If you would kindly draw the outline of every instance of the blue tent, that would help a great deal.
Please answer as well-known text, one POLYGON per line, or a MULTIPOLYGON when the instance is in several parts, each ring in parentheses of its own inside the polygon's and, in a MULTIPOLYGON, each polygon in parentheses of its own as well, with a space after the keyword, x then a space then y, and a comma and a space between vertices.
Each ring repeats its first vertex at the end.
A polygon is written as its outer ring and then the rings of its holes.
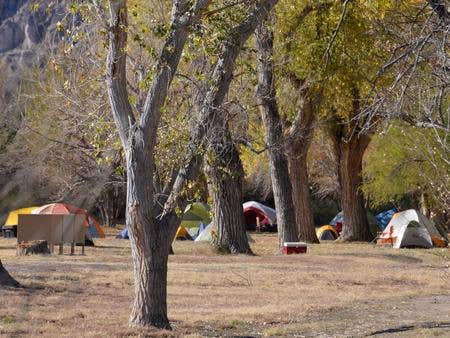
POLYGON ((344 223, 344 216, 342 211, 340 212, 330 221, 330 225, 335 226, 338 222, 340 223, 344 223))
POLYGON ((129 237, 128 228, 126 228, 122 230, 116 237, 116 238, 123 239, 129 239, 129 237))
POLYGON ((397 211, 396 209, 391 209, 386 211, 385 211, 378 214, 375 217, 381 229, 383 230, 385 229, 392 218, 393 216, 397 211))

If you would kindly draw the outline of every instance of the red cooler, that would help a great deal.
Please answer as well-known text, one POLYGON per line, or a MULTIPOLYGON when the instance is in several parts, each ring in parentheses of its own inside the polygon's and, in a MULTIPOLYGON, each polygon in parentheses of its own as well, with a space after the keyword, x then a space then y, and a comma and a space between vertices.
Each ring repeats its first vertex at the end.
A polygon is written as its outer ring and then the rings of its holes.
POLYGON ((283 247, 283 254, 289 255, 290 254, 297 254, 306 253, 307 251, 307 244, 303 242, 284 242, 283 247))

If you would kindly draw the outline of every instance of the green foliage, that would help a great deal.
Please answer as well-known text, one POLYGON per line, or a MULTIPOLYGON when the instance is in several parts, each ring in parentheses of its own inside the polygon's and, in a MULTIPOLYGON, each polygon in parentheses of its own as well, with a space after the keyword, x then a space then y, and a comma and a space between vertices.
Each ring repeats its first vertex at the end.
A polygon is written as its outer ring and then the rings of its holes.
POLYGON ((398 1, 350 1, 345 12, 341 1, 282 0, 277 8, 276 45, 276 57, 283 66, 278 70, 283 77, 295 76, 300 79, 306 79, 314 86, 323 90, 323 99, 320 109, 321 115, 325 117, 336 115, 340 118, 348 119, 353 107, 353 90, 357 88, 360 98, 364 98, 375 88, 381 88, 386 83, 384 78, 380 79, 375 83, 373 81, 381 65, 385 62, 389 52, 389 36, 380 33, 379 26, 386 16, 394 15, 394 9, 399 5, 398 1), (302 17, 299 13, 306 13, 302 17))
MULTIPOLYGON (((427 197, 430 204, 436 206, 443 206, 450 186, 450 166, 441 144, 437 142, 433 130, 416 128, 398 122, 391 125, 386 133, 380 133, 374 137, 372 146, 365 159, 366 164, 364 170, 366 181, 362 188, 372 205, 376 207, 389 202, 398 201, 406 194, 424 193, 427 197)), ((447 135, 447 148, 450 143, 447 135)))

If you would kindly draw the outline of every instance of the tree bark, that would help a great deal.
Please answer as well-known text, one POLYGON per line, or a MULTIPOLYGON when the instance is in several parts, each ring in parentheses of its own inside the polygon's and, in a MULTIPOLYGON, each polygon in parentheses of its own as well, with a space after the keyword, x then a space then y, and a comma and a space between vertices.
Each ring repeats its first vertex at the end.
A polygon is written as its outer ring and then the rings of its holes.
POLYGON ((372 237, 370 230, 364 203, 364 197, 360 189, 362 181, 361 172, 362 174, 362 162, 364 153, 370 142, 370 137, 366 135, 362 135, 358 137, 355 134, 347 143, 343 139, 339 143, 339 156, 340 160, 339 167, 339 174, 341 190, 341 201, 344 217, 344 223, 340 236, 342 241, 370 241, 372 237))
POLYGON ((217 226, 218 232, 218 236, 214 243, 220 251, 228 252, 234 254, 252 254, 248 241, 244 219, 242 203, 243 203, 242 192, 242 181, 244 173, 238 150, 233 142, 232 137, 227 125, 221 119, 217 119, 215 125, 210 142, 207 167, 209 177, 212 189, 211 189, 213 200, 213 224, 217 226))
POLYGON ((129 230, 133 264, 134 284, 134 302, 130 318, 130 324, 144 326, 148 325, 160 328, 170 328, 167 313, 167 263, 172 241, 179 223, 179 219, 174 212, 175 205, 166 209, 164 215, 157 214, 159 206, 155 201, 155 194, 153 183, 155 168, 154 150, 156 142, 157 130, 168 91, 182 54, 189 32, 189 27, 198 21, 201 12, 209 4, 208 0, 199 0, 193 4, 189 1, 181 0, 174 0, 170 28, 156 68, 154 77, 138 119, 136 118, 130 103, 127 87, 126 67, 127 33, 128 29, 126 0, 110 0, 109 50, 107 60, 107 73, 106 80, 112 112, 126 156, 127 178, 127 196, 126 223, 129 230))
POLYGON ((287 159, 285 154, 282 122, 279 114, 276 96, 274 67, 273 58, 273 33, 269 25, 268 20, 260 24, 256 31, 256 43, 258 51, 258 83, 257 96, 259 103, 262 118, 265 128, 265 137, 268 150, 269 165, 276 211, 278 235, 280 249, 284 242, 294 242, 298 241, 299 236, 292 196, 292 189, 290 179, 287 159))
POLYGON ((364 119, 359 118, 360 110, 360 100, 359 89, 353 84, 352 93, 352 109, 347 118, 343 119, 335 115, 335 119, 331 125, 330 134, 334 144, 337 159, 339 162, 338 172, 339 182, 341 189, 341 204, 344 217, 344 222, 340 238, 341 241, 370 241, 372 237, 370 230, 364 203, 364 197, 360 188, 362 181, 362 164, 364 153, 370 143, 372 130, 364 128, 364 119))
POLYGON ((166 225, 164 220, 159 220, 154 213, 152 180, 154 169, 151 164, 155 162, 152 156, 145 148, 145 144, 142 140, 142 134, 138 131, 132 136, 129 150, 126 154, 127 162, 127 217, 126 222, 129 229, 133 264, 134 284, 134 302, 131 313, 130 322, 137 325, 150 325, 160 328, 170 328, 167 312, 166 296, 167 292, 167 264, 172 240, 176 232, 179 223, 175 220, 166 225))
POLYGON ((316 105, 317 107, 321 94, 317 92, 308 85, 297 83, 296 86, 303 98, 303 104, 296 118, 292 127, 290 128, 286 137, 286 146, 288 155, 289 169, 293 193, 293 202, 296 212, 296 219, 299 229, 299 236, 301 240, 312 243, 320 243, 316 235, 312 207, 309 185, 307 162, 307 156, 313 133, 316 105))
POLYGON ((21 286, 8 272, 4 267, 0 259, 0 287, 21 287, 21 286))
POLYGON ((292 154, 289 158, 289 168, 293 190, 294 191, 293 198, 296 211, 296 217, 299 228, 299 238, 303 241, 311 243, 320 243, 316 235, 309 187, 309 183, 307 163, 307 153, 298 150, 297 155, 292 154))

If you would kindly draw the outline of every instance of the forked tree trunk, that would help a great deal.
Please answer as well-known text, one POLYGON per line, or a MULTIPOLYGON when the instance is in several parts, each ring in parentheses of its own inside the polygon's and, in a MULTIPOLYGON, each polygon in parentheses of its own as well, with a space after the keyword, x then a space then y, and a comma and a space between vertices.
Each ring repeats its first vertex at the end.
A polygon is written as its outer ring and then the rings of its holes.
POLYGON ((130 149, 126 152, 127 168, 127 218, 126 222, 130 233, 134 280, 134 301, 131 313, 130 322, 136 325, 149 325, 161 328, 170 328, 167 312, 166 296, 167 292, 167 264, 172 240, 177 228, 177 222, 169 222, 165 224, 156 218, 153 212, 155 208, 153 204, 154 194, 152 184, 154 159, 145 147, 139 132, 135 132, 134 137, 131 138, 130 149))
MULTIPOLYGON (((127 176, 127 209, 126 222, 130 232, 135 288, 135 299, 131 315, 131 323, 137 325, 148 325, 160 328, 170 328, 167 313, 166 295, 167 285, 167 264, 170 245, 178 225, 179 220, 174 211, 187 178, 193 175, 191 166, 196 168, 196 155, 188 169, 181 168, 177 177, 165 193, 166 198, 162 208, 154 197, 153 184, 155 167, 154 153, 161 116, 173 77, 177 69, 191 27, 199 23, 202 13, 211 1, 205 0, 190 1, 184 0, 174 0, 171 13, 171 23, 155 71, 151 85, 147 93, 143 106, 137 107, 140 114, 136 114, 132 106, 127 87, 127 1, 123 0, 109 0, 110 20, 108 24, 109 44, 106 79, 112 112, 126 156, 127 176)), ((224 49, 223 55, 217 63, 204 105, 204 113, 207 123, 220 106, 228 90, 232 75, 235 61, 243 45, 255 28, 257 24, 276 4, 277 0, 263 0, 257 2, 251 13, 232 31, 224 49)), ((240 242, 233 245, 232 250, 249 251, 248 243, 240 242)), ((95 1, 94 5, 98 8, 101 2, 95 1)), ((105 15, 100 8, 100 17, 105 15)), ((242 208, 240 199, 238 210, 242 208)), ((202 138, 207 131, 202 131, 202 138)), ((237 234, 242 232, 237 228, 237 234)))
POLYGON ((321 95, 317 93, 310 87, 302 88, 297 84, 297 88, 303 96, 303 104, 293 125, 290 129, 286 137, 286 147, 288 155, 289 166, 289 170, 293 194, 293 202, 296 213, 296 221, 299 228, 299 238, 304 241, 312 243, 320 243, 316 235, 312 207, 309 185, 307 162, 307 156, 313 133, 314 127, 316 105, 318 105, 321 95))
POLYGON ((339 167, 339 177, 341 189, 341 201, 344 217, 344 223, 340 236, 342 241, 370 241, 372 237, 370 230, 364 203, 364 197, 360 188, 362 181, 362 162, 364 153, 370 141, 370 137, 365 135, 358 137, 354 135, 349 142, 339 141, 339 156, 340 160, 339 167))
POLYGON ((256 38, 258 53, 258 84, 257 95, 263 122, 265 127, 265 137, 268 148, 268 154, 271 179, 276 211, 279 244, 280 248, 284 242, 293 242, 298 241, 298 230, 296 222, 295 213, 292 197, 292 189, 289 175, 288 162, 285 154, 282 122, 279 114, 276 96, 274 67, 273 60, 273 33, 269 25, 269 20, 261 23, 256 32, 256 38))
POLYGON ((213 224, 217 225, 218 235, 215 244, 219 249, 234 254, 242 253, 245 254, 251 254, 251 250, 248 241, 244 219, 242 203, 243 203, 242 192, 242 181, 244 174, 238 151, 233 142, 230 134, 226 126, 216 124, 210 146, 210 151, 207 168, 212 187, 211 191, 213 199, 213 224))

